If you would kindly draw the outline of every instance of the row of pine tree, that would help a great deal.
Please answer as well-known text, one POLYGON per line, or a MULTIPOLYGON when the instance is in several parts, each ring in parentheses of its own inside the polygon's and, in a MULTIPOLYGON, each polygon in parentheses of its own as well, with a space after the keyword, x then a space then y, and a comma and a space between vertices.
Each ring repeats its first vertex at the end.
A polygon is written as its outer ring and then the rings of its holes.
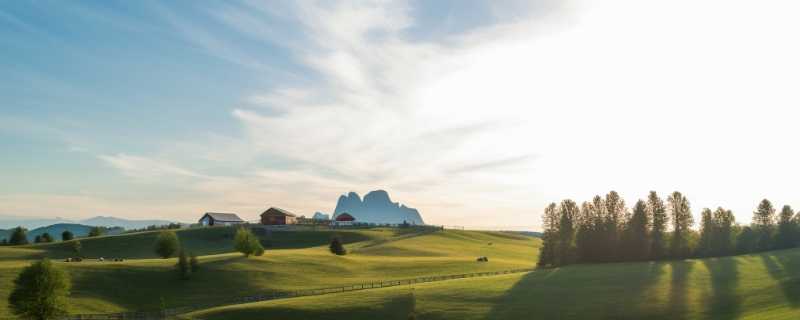
POLYGON ((546 207, 543 216, 544 232, 542 237, 543 241, 538 264, 542 266, 558 266, 576 263, 617 262, 723 256, 794 247, 800 242, 800 212, 797 216, 789 205, 785 205, 778 215, 770 200, 762 200, 753 215, 752 223, 748 226, 737 225, 732 211, 720 207, 714 210, 706 208, 702 210, 699 232, 692 229, 694 222, 689 202, 685 196, 678 191, 671 193, 664 202, 655 191, 651 191, 646 200, 639 200, 629 210, 618 193, 612 190, 604 197, 598 196, 579 205, 573 200, 563 200, 560 204, 552 203, 546 207))

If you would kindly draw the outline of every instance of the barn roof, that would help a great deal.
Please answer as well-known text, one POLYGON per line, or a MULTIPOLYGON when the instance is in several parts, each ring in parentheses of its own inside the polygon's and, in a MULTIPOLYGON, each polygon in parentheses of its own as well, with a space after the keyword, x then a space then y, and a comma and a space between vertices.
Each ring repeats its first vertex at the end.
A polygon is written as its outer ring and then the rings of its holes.
POLYGON ((204 214, 209 216, 216 221, 227 222, 244 222, 237 214, 233 213, 224 213, 206 212, 208 213, 204 214))
POLYGON ((353 216, 347 213, 342 213, 338 215, 337 215, 335 219, 337 221, 354 221, 355 219, 353 216))
POLYGON ((285 210, 279 208, 273 207, 271 207, 265 211, 260 215, 262 216, 266 215, 277 216, 283 216, 296 217, 296 215, 285 210))

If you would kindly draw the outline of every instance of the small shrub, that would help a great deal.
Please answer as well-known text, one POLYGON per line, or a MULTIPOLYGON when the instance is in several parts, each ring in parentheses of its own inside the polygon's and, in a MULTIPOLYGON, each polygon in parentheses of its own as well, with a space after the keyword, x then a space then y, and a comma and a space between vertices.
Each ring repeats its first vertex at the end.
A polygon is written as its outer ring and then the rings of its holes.
POLYGON ((168 258, 174 255, 179 249, 179 241, 177 236, 175 232, 170 230, 166 230, 160 232, 156 240, 155 245, 155 251, 160 257, 164 258, 168 258))
POLYGON ((176 268, 179 274, 180 278, 185 280, 190 278, 192 272, 190 262, 184 250, 180 249, 178 256, 178 261, 176 265, 176 268))
POLYGON ((67 230, 66 230, 62 233, 61 238, 62 236, 62 241, 68 241, 74 239, 74 235, 71 231, 67 230))
POLYGON ((53 238, 52 237, 49 233, 46 232, 42 234, 41 239, 42 237, 42 242, 46 243, 53 242, 53 238))
POLYGON ((34 242, 35 243, 40 243, 42 242, 42 238, 41 235, 37 235, 36 237, 35 235, 34 242))
POLYGON ((98 226, 94 226, 96 227, 92 227, 89 232, 88 237, 96 237, 102 235, 104 232, 103 228, 102 228, 98 226))
POLYGON ((331 241, 329 248, 331 252, 332 253, 338 255, 346 255, 347 251, 346 250, 343 246, 339 238, 340 237, 334 237, 331 241))
POLYGON ((189 260, 191 272, 194 273, 195 273, 200 269, 199 262, 196 256, 192 253, 191 255, 190 253, 190 260, 189 260))
POLYGON ((76 255, 76 256, 80 257, 82 248, 82 245, 80 241, 76 240, 72 242, 71 241, 70 248, 76 255))
POLYGON ((249 257, 250 255, 254 255, 258 256, 263 255, 264 249, 260 242, 259 238, 253 234, 250 228, 240 227, 237 231, 234 237, 234 246, 235 250, 245 255, 245 257, 249 257))
POLYGON ((14 314, 27 319, 54 319, 59 318, 67 314, 67 299, 71 286, 68 274, 46 259, 36 262, 22 270, 14 282, 14 288, 9 297, 9 303, 14 314))

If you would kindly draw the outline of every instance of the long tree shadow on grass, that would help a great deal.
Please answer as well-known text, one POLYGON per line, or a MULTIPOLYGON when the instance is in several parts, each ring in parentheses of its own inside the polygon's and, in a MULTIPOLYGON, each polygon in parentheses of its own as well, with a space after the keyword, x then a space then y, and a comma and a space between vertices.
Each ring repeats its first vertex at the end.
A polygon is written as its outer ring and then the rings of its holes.
POLYGON ((738 260, 734 257, 727 257, 725 258, 710 258, 702 260, 704 264, 709 271, 711 279, 712 292, 709 300, 706 304, 706 313, 710 318, 717 319, 736 319, 741 313, 741 297, 737 295, 736 290, 739 281, 738 266, 738 260))
MULTIPOLYGON (((649 307, 653 296, 650 292, 664 274, 665 265, 661 263, 616 263, 610 264, 576 265, 555 269, 542 269, 527 274, 503 296, 498 299, 488 314, 487 319, 527 319, 533 317, 544 319, 641 319, 661 315, 660 311, 649 307)), ((660 318, 670 318, 668 315, 660 318)))
POLYGON ((800 278, 798 275, 800 268, 800 254, 795 252, 779 251, 785 253, 778 257, 773 253, 765 253, 759 255, 765 267, 772 278, 778 281, 786 299, 793 308, 800 308, 800 278))
POLYGON ((669 319, 686 319, 689 309, 688 303, 689 301, 688 291, 690 284, 688 279, 693 267, 694 261, 692 260, 684 260, 682 261, 677 261, 669 262, 671 270, 669 297, 667 314, 662 314, 662 316, 669 315, 669 319))

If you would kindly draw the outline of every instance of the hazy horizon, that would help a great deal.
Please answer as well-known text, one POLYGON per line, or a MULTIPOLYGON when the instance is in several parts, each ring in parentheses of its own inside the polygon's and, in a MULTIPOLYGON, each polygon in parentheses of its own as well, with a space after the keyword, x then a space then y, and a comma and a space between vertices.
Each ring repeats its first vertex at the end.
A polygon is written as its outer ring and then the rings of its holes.
POLYGON ((340 194, 386 189, 394 201, 418 209, 427 223, 478 228, 539 230, 544 206, 568 198, 581 202, 614 190, 623 196, 628 207, 654 189, 664 198, 674 190, 687 195, 696 218, 703 207, 732 209, 739 224, 747 224, 760 199, 800 207, 797 135, 800 78, 799 3, 791 1, 654 1, 511 1, 500 4, 489 1, 334 2, 284 1, 265 3, 246 1, 196 4, 192 2, 8 2, 0 8, 0 93, 3 97, 0 115, 0 177, 0 215, 78 219, 99 216, 193 222, 205 212, 235 212, 250 220, 271 205, 309 216, 316 211, 331 213, 340 194))

